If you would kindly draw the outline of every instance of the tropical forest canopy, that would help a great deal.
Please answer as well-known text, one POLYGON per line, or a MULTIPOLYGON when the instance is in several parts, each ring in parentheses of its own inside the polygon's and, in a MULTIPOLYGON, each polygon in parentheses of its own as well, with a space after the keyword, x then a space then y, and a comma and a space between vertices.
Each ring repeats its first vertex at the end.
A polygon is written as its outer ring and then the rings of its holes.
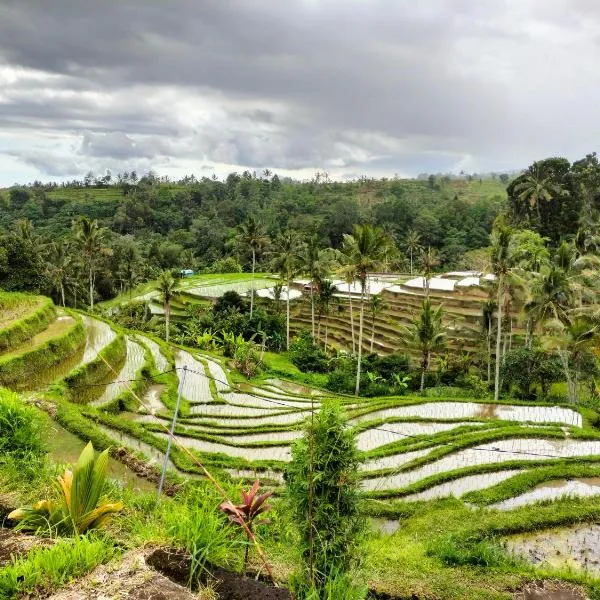
MULTIPOLYGON (((0 286, 9 290, 25 290, 46 293, 60 300, 56 280, 68 269, 71 282, 66 288, 67 303, 75 304, 78 293, 83 303, 89 273, 83 263, 93 261, 96 298, 106 299, 167 269, 189 268, 202 271, 250 270, 252 258, 247 248, 237 242, 240 226, 253 216, 271 240, 289 229, 304 237, 316 234, 320 246, 338 248, 354 224, 370 223, 383 227, 400 249, 392 269, 407 272, 411 247, 432 248, 437 252, 439 269, 478 267, 477 250, 487 247, 495 218, 506 211, 513 224, 538 232, 555 246, 565 237, 577 238, 578 245, 594 244, 596 214, 600 196, 600 167, 595 153, 571 165, 567 159, 551 158, 537 162, 511 181, 508 175, 421 176, 417 179, 362 179, 350 182, 335 182, 318 173, 309 183, 280 178, 272 172, 231 174, 224 180, 189 177, 173 182, 150 173, 139 178, 135 172, 97 177, 90 173, 83 179, 59 184, 37 182, 0 191, 0 286), (79 218, 86 217, 99 238, 86 248, 79 218)), ((257 270, 270 266, 267 252, 256 255, 257 270)))

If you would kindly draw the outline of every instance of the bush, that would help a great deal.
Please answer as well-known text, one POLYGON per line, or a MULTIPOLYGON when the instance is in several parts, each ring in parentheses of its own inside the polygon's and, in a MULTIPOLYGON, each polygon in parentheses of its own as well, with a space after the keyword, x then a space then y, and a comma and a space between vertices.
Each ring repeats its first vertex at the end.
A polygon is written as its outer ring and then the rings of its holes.
POLYGON ((316 344, 311 334, 307 331, 303 330, 295 337, 290 346, 290 352, 291 362, 303 372, 307 372, 324 373, 328 371, 329 365, 328 359, 326 354, 322 348, 316 344))
POLYGON ((10 454, 18 458, 24 458, 32 454, 38 456, 43 454, 47 449, 42 441, 44 429, 44 422, 37 410, 22 403, 18 395, 8 390, 0 388, 0 456, 10 454))
POLYGON ((347 426, 345 418, 338 403, 330 401, 324 403, 312 422, 308 421, 305 435, 292 446, 292 460, 285 471, 287 495, 301 539, 301 550, 304 566, 297 585, 299 597, 324 599, 328 597, 328 588, 333 580, 347 575, 358 557, 360 534, 365 524, 359 505, 359 480, 358 471, 360 459, 353 430, 347 426))
POLYGON ((560 361, 558 357, 540 349, 530 349, 522 347, 509 351, 504 356, 502 368, 502 377, 506 383, 520 399, 534 399, 536 395, 535 386, 539 384, 542 399, 546 397, 551 384, 562 380, 564 375, 560 361))

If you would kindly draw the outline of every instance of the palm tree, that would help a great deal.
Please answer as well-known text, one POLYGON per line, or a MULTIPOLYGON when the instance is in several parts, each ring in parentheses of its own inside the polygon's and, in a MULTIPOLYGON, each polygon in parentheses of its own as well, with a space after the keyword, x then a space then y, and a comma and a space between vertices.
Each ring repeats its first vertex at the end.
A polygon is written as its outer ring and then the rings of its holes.
POLYGON ((369 307, 371 318, 371 323, 372 329, 370 345, 370 352, 373 353, 374 342, 375 334, 375 323, 376 317, 384 311, 387 307, 387 305, 381 295, 382 294, 372 294, 369 300, 369 307))
POLYGON ((276 238, 272 252, 273 256, 272 269, 279 274, 286 283, 287 287, 286 304, 286 350, 289 350, 290 338, 290 295, 292 279, 298 271, 300 263, 299 250, 300 245, 298 235, 293 231, 288 230, 282 233, 276 238))
POLYGON ((439 305, 434 310, 428 297, 423 300, 421 311, 419 316, 409 328, 407 332, 410 339, 417 344, 422 355, 421 364, 421 376, 420 389, 421 393, 424 391, 425 377, 429 369, 431 358, 431 354, 442 349, 446 340, 446 335, 442 321, 443 317, 443 306, 439 305))
POLYGON ((168 343, 169 340, 170 320, 171 302, 178 288, 179 282, 174 279, 168 271, 164 271, 160 276, 157 282, 157 289, 161 301, 164 307, 165 315, 165 338, 168 343))
POLYGON ((408 232, 405 238, 404 243, 405 248, 409 251, 410 259, 410 274, 413 275, 413 255, 421 249, 421 237, 419 233, 411 229, 408 232))
POLYGON ((574 403, 578 402, 578 388, 581 375, 586 373, 590 365, 595 365, 595 359, 593 353, 598 340, 599 324, 593 319, 577 316, 567 326, 558 321, 552 321, 548 323, 546 345, 555 350, 563 366, 567 383, 567 390, 568 400, 574 403))
POLYGON ((341 267, 339 271, 348 287, 348 300, 351 330, 352 348, 352 353, 356 355, 356 342, 354 318, 351 289, 356 279, 356 273, 355 275, 354 265, 350 264, 346 264, 341 267))
POLYGON ((302 268, 308 273, 310 280, 311 322, 311 331, 313 339, 315 338, 315 312, 314 291, 314 287, 319 278, 316 271, 319 255, 319 240, 317 235, 313 233, 308 239, 304 245, 303 243, 301 254, 302 268))
POLYGON ((520 200, 528 203, 531 208, 536 210, 538 217, 540 217, 540 203, 543 201, 548 202, 563 191, 561 187, 553 182, 551 175, 544 175, 538 164, 534 163, 524 174, 522 180, 514 186, 514 191, 517 193, 520 200))
POLYGON ((337 293, 337 288, 330 280, 323 279, 320 283, 317 302, 319 307, 319 313, 317 337, 320 338, 320 331, 321 317, 325 314, 325 336, 324 347, 327 348, 328 338, 328 316, 330 312, 330 306, 335 293, 337 293))
POLYGON ((430 281, 435 269, 440 263, 436 250, 428 246, 427 250, 423 250, 421 257, 421 265, 426 293, 426 297, 429 297, 429 289, 430 281))
POLYGON ((543 325, 547 320, 554 319, 568 327, 571 321, 569 314, 572 307, 573 296, 566 273, 559 267, 553 265, 533 281, 531 287, 531 299, 524 305, 524 311, 528 318, 528 335, 527 346, 531 347, 531 334, 534 328, 539 324, 543 325))
POLYGON ((251 216, 248 220, 239 227, 239 238, 240 242, 251 250, 252 258, 252 278, 250 294, 250 319, 253 314, 254 294, 254 279, 256 264, 256 256, 258 252, 268 245, 269 239, 261 223, 251 216))
POLYGON ((88 276, 89 292, 89 306, 92 311, 94 307, 94 297, 95 281, 99 259, 103 251, 103 244, 105 236, 104 230, 99 227, 97 220, 92 220, 82 215, 74 224, 75 238, 83 257, 88 276))
POLYGON ((67 243, 61 240, 51 243, 48 248, 49 254, 49 259, 46 265, 46 276, 55 290, 60 295, 62 307, 66 306, 65 290, 67 286, 71 281, 71 276, 72 258, 67 243))
POLYGON ((368 272, 376 270, 386 263, 388 257, 394 249, 393 243, 381 228, 367 224, 363 226, 355 225, 352 234, 344 234, 342 252, 348 265, 352 265, 356 278, 359 282, 361 287, 359 325, 357 367, 355 393, 358 397, 360 389, 360 379, 362 352, 365 294, 367 290, 367 280, 368 272))
POLYGON ((512 230, 502 220, 498 220, 494 228, 492 235, 492 239, 491 256, 492 268, 496 277, 497 293, 497 301, 496 299, 497 313, 496 352, 495 375, 495 387, 494 398, 496 402, 499 398, 500 382, 501 347, 502 329, 502 309, 504 301, 505 287, 505 283, 510 271, 510 254, 509 247, 512 234, 512 230))
POLYGON ((489 386, 491 380, 491 347, 493 331, 493 317, 496 310, 496 303, 494 299, 490 298, 482 305, 482 319, 481 323, 483 336, 485 340, 487 349, 487 381, 489 386))

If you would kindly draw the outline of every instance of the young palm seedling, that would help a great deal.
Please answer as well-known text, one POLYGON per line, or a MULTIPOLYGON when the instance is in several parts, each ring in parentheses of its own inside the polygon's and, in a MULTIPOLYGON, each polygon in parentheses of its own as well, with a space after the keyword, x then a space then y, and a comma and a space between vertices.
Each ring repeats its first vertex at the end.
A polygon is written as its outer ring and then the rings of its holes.
POLYGON ((241 493, 242 499, 242 504, 234 505, 231 501, 224 502, 220 505, 220 509, 226 514, 231 522, 236 524, 245 529, 248 538, 245 553, 243 567, 243 573, 246 573, 250 543, 250 533, 256 525, 267 524, 271 521, 263 518, 258 519, 258 517, 268 511, 273 507, 265 502, 272 494, 272 492, 267 492, 257 496, 260 485, 260 481, 256 480, 250 491, 241 493))
POLYGON ((102 498, 102 492, 105 484, 108 461, 108 450, 103 451, 96 459, 91 441, 83 450, 73 470, 66 470, 63 476, 56 477, 60 496, 59 501, 41 500, 32 506, 18 509, 9 514, 8 519, 20 522, 20 528, 34 531, 47 528, 59 533, 68 535, 83 534, 89 530, 100 528, 111 515, 123 509, 122 502, 111 503, 102 498))

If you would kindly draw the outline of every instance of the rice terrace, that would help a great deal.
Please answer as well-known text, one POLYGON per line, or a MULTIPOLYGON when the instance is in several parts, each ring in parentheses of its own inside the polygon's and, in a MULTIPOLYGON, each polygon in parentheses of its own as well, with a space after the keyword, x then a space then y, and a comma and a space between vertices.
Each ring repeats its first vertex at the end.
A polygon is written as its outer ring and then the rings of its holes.
POLYGON ((594 2, 377 0, 341 3, 333 0, 120 2, 6 0, 0 4, 0 600, 600 600, 600 161, 593 145, 600 137, 599 7, 594 2))

